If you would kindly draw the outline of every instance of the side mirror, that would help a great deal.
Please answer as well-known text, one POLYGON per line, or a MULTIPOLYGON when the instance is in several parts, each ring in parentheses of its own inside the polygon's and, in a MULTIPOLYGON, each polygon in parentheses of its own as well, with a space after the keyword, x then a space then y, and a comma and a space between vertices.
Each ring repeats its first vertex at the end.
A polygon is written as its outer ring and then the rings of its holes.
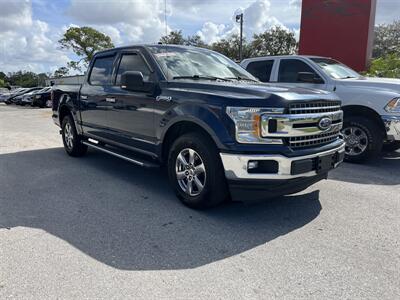
POLYGON ((310 72, 299 72, 298 74, 297 81, 300 82, 309 83, 320 84, 324 83, 323 79, 319 77, 314 73, 310 72))
POLYGON ((135 91, 149 91, 153 88, 153 84, 148 82, 144 82, 143 74, 141 72, 137 71, 127 71, 121 74, 121 88, 128 90, 135 91))

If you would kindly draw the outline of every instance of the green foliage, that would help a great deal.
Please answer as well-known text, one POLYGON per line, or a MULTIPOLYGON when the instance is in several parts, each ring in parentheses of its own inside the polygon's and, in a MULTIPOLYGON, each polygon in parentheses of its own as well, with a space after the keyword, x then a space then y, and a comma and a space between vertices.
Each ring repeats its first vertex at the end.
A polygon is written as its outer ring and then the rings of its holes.
MULTIPOLYGON (((220 53, 232 59, 233 60, 239 60, 239 49, 240 39, 239 35, 235 34, 225 39, 221 39, 220 41, 216 42, 215 42, 211 45, 211 49, 220 53)), ((247 42, 245 38, 243 38, 242 47, 243 54, 243 58, 247 58, 251 56, 252 52, 252 50, 250 46, 247 42)))
POLYGON ((366 75, 369 76, 381 77, 394 78, 400 78, 400 55, 394 54, 389 54, 384 57, 382 57, 372 60, 371 65, 366 75))
POLYGON ((282 55, 286 55, 295 54, 298 49, 298 44, 295 38, 294 32, 287 30, 279 26, 277 26, 266 31, 260 34, 255 34, 253 37, 253 41, 251 42, 252 56, 282 55))
POLYGON ((390 24, 385 24, 379 25, 375 27, 375 35, 373 51, 373 58, 386 56, 396 53, 400 55, 400 21, 396 21, 390 24))
POLYGON ((160 38, 160 43, 165 44, 183 45, 201 47, 207 47, 207 45, 201 39, 199 35, 187 36, 187 38, 184 38, 181 30, 177 30, 179 31, 172 31, 167 35, 160 38))
POLYGON ((70 27, 64 34, 62 39, 59 40, 62 49, 69 49, 73 51, 78 57, 81 57, 81 59, 77 61, 72 61, 68 63, 68 66, 74 69, 82 71, 81 61, 86 67, 96 51, 108 49, 114 47, 110 37, 90 27, 70 27))
POLYGON ((19 72, 9 73, 5 81, 3 78, 3 81, 8 83, 8 84, 13 86, 28 87, 44 86, 45 85, 45 81, 48 77, 48 75, 44 73, 37 74, 33 72, 27 71, 17 71, 19 72))
POLYGON ((6 87, 6 84, 4 80, 0 78, 0 88, 6 87))
POLYGON ((53 76, 58 78, 61 77, 67 76, 69 72, 69 69, 66 67, 61 67, 59 68, 55 71, 53 76))

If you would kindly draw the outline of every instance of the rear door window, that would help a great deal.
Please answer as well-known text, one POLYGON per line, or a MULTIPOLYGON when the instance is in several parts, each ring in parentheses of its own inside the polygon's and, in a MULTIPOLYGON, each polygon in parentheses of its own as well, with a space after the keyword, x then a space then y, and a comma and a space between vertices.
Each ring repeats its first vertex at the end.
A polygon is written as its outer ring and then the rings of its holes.
POLYGON ((110 85, 111 83, 111 76, 113 67, 114 57, 115 56, 108 56, 106 57, 99 57, 95 59, 91 72, 89 80, 90 84, 95 85, 110 85))
POLYGON ((271 73, 274 61, 275 60, 264 60, 262 61, 258 61, 250 62, 246 68, 247 71, 259 79, 263 82, 268 82, 270 81, 271 73))

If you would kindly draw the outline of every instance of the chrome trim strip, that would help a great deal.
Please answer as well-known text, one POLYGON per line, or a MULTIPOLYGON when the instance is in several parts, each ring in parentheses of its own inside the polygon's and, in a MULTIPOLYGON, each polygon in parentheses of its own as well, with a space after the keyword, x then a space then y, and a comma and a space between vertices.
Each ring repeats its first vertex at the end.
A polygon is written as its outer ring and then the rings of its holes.
POLYGON ((275 115, 263 114, 261 117, 261 135, 268 138, 275 137, 291 137, 308 135, 312 135, 316 134, 325 133, 332 131, 340 130, 342 127, 342 123, 333 124, 328 130, 322 130, 316 125, 321 119, 325 117, 329 117, 333 121, 343 120, 343 111, 334 111, 336 112, 331 112, 308 114, 297 114, 275 115), (277 132, 271 133, 269 131, 269 120, 277 120, 277 132), (310 124, 310 126, 298 128, 292 126, 296 124, 310 124))
MULTIPOLYGON (((281 155, 245 155, 224 153, 220 153, 221 158, 225 171, 225 175, 227 179, 291 179, 301 177, 308 177, 317 175, 317 171, 313 171, 301 174, 291 175, 291 165, 293 161, 317 157, 337 153, 335 152, 343 153, 345 150, 345 145, 344 143, 333 149, 311 155, 292 157, 288 157, 281 155), (278 174, 251 174, 247 172, 248 160, 273 160, 278 162, 279 165, 278 174)), ((341 162, 340 162, 335 165, 336 168, 341 162)))

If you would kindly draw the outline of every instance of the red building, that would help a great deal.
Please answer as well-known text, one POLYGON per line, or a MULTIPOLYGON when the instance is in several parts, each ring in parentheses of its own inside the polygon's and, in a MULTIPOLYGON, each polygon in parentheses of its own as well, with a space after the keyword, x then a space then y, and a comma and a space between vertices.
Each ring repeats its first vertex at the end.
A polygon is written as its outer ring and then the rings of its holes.
POLYGON ((331 57, 340 61, 358 71, 365 70, 372 53, 373 38, 376 6, 376 0, 302 0, 302 7, 300 37, 299 54, 306 55, 317 55, 331 57))

